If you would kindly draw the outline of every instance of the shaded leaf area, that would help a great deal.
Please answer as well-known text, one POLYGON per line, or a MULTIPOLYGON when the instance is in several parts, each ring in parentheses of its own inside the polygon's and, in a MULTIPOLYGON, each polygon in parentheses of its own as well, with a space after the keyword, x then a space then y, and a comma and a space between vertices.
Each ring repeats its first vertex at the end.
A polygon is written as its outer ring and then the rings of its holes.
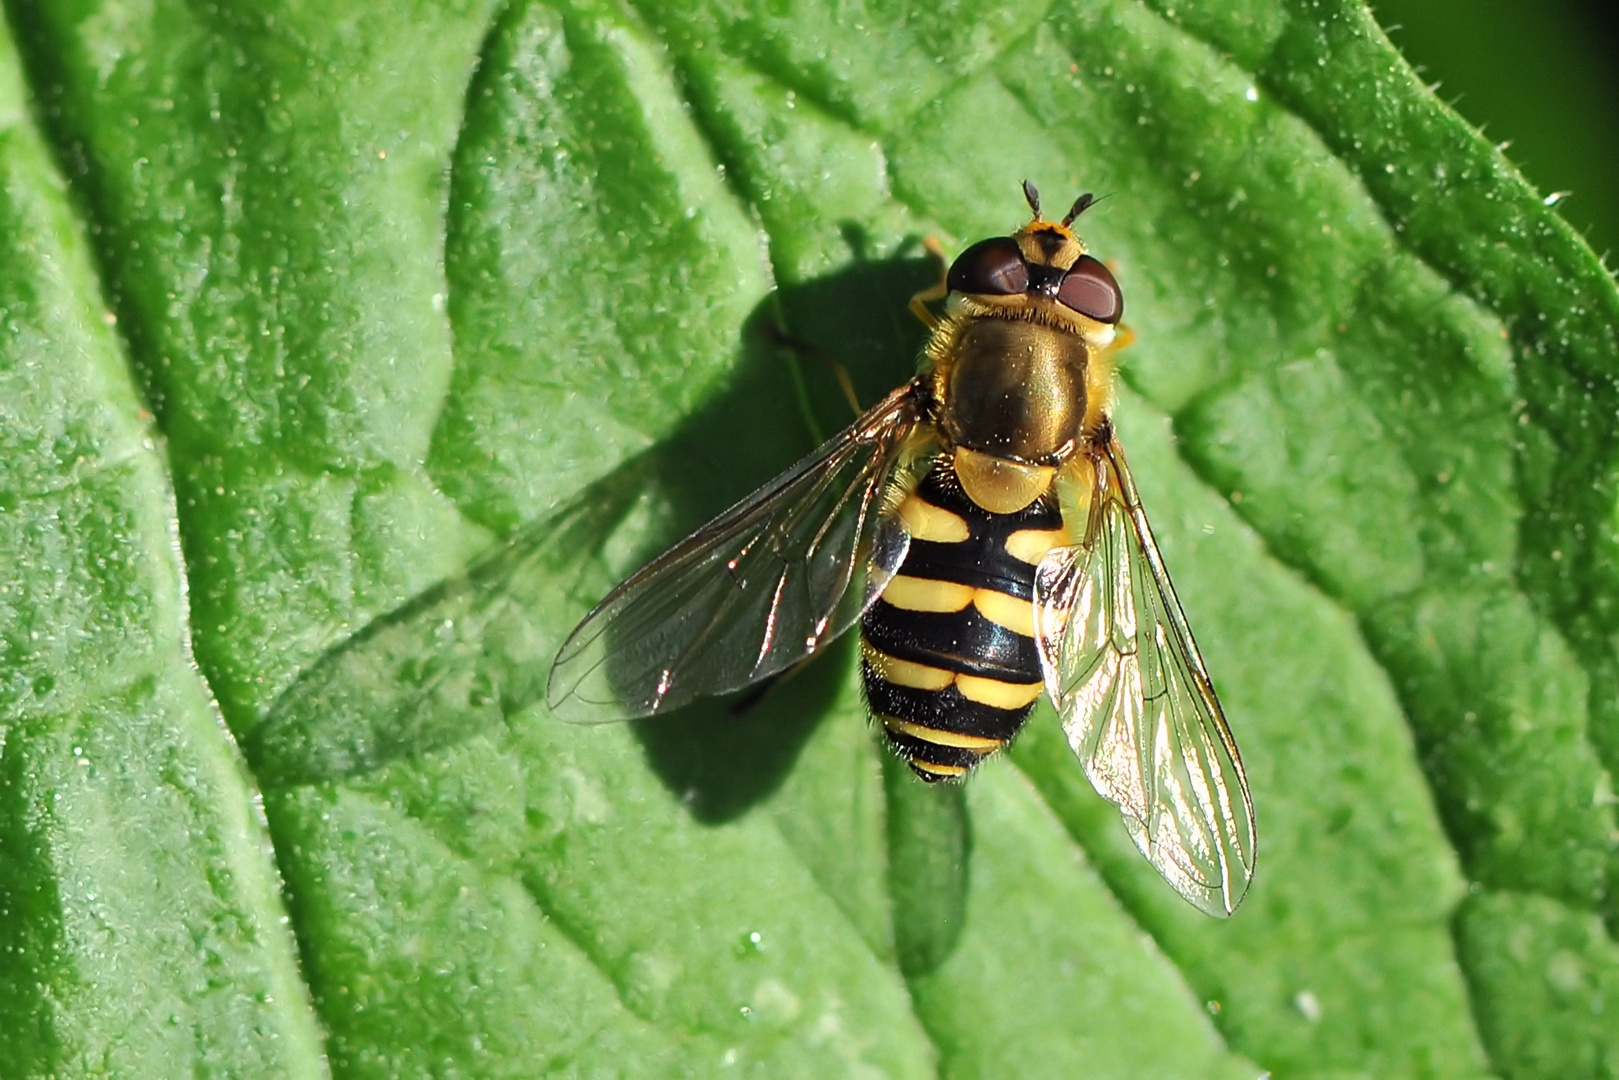
POLYGON ((1360 9, 1235 5, 1164 18, 1134 3, 943 5, 841 28, 821 6, 492 5, 284 7, 13 3, 38 96, 95 224, 109 292, 172 454, 200 661, 260 777, 308 979, 336 1075, 709 1075, 733 1065, 764 1075, 1253 1075, 1239 1054, 1293 1075, 1472 1075, 1490 1063, 1509 1075, 1593 1075, 1614 1036, 1566 1010, 1600 1001, 1614 964, 1598 922, 1613 822, 1584 711, 1603 678, 1598 560, 1611 508, 1600 403, 1562 373, 1612 369, 1593 327, 1612 303, 1525 189, 1401 70, 1360 9), (965 791, 935 795, 885 777, 841 649, 736 718, 717 705, 656 725, 570 730, 531 707, 560 637, 617 576, 802 453, 844 420, 834 362, 868 402, 906 376, 920 335, 903 302, 929 275, 919 237, 964 241, 1016 227, 1025 174, 1060 202, 1086 188, 1113 194, 1083 220, 1092 248, 1117 264, 1142 341, 1129 354, 1121 426, 1169 559, 1251 765, 1263 839, 1259 881, 1235 920, 1201 921, 1139 863, 1110 813, 1085 792, 1049 717, 965 791), (1500 203, 1539 246, 1469 240, 1412 211, 1429 198, 1480 215, 1500 203), (1573 303, 1524 266, 1572 259, 1573 303), (1429 126, 1391 142, 1379 108, 1429 126), (460 575, 492 531, 511 540, 460 575))
POLYGON ((245 776, 189 655, 172 495, 152 430, 100 295, 89 253, 50 155, 26 110, 21 67, 9 36, 0 36, 0 435, 0 958, 0 1073, 13 1077, 94 1075, 319 1077, 325 1075, 319 1034, 284 923, 261 820, 253 814, 245 776))

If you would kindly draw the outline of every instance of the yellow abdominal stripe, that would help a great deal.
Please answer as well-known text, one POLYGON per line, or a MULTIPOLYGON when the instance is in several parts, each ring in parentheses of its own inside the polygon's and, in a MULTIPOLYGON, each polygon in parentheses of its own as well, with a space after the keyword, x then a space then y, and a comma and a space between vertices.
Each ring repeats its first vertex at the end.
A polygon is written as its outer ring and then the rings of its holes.
POLYGON ((995 751, 1003 745, 1003 740, 953 732, 928 727, 887 715, 878 717, 886 727, 893 731, 938 745, 965 749, 983 754, 995 751))
POLYGON ((1040 695, 1044 688, 1043 683, 1015 684, 989 678, 959 674, 955 680, 958 692, 967 700, 1001 709, 1018 709, 1033 703, 1040 695))
POLYGON ((980 588, 973 593, 972 602, 981 614, 990 621, 1026 637, 1035 637, 1034 609, 1031 602, 1019 599, 995 590, 980 588))
POLYGON ((1042 530, 1026 529, 1014 532, 1007 537, 1004 546, 1008 553, 1018 560, 1036 566, 1052 549, 1067 544, 1066 530, 1042 530))
POLYGON ((972 586, 897 574, 885 587, 882 594, 884 601, 894 607, 910 611, 927 612, 952 612, 961 611, 974 601, 975 591, 972 586))
POLYGON ((881 652, 862 639, 861 647, 863 658, 883 680, 895 686, 939 692, 954 684, 961 695, 968 700, 995 708, 1010 710, 1021 708, 1034 702, 1044 689, 1043 683, 1017 684, 980 676, 967 675, 895 658, 881 652))
POLYGON ((956 679, 955 673, 949 671, 895 658, 881 652, 862 639, 861 645, 863 658, 887 683, 902 687, 935 691, 947 689, 956 679))
POLYGON ((990 621, 1027 637, 1035 636, 1033 603, 1007 595, 993 589, 979 588, 957 583, 899 575, 891 580, 882 593, 883 601, 893 607, 908 611, 934 613, 950 613, 963 610, 970 604, 974 605, 982 616, 990 621))
POLYGON ((900 505, 898 515, 912 538, 916 540, 945 543, 958 543, 969 539, 970 531, 966 520, 956 513, 933 505, 916 494, 911 494, 900 505))

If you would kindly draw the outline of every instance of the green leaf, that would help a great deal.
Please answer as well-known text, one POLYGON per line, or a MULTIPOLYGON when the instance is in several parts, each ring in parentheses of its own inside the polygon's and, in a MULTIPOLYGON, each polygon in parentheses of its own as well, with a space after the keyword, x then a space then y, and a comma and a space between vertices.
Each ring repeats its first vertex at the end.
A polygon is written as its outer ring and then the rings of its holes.
POLYGON ((245 774, 189 654, 183 574, 176 555, 175 504, 156 433, 140 403, 98 286, 86 244, 45 146, 28 118, 18 55, 0 39, 0 365, 0 851, 0 1071, 9 1076, 234 1074, 291 1077, 322 1076, 320 1037, 284 922, 263 826, 245 774))
POLYGON ((1613 767, 1619 762, 1619 560, 1614 549, 1619 298, 1612 276, 1498 153, 1421 86, 1358 3, 1257 0, 1191 8, 1124 0, 891 7, 510 2, 265 4, 13 0, 7 9, 21 61, 0 52, 3 454, 0 458, 0 957, 5 1075, 664 1076, 1393 1076, 1603 1077, 1619 1066, 1619 1037, 1602 1012, 1619 979, 1613 767), (1206 920, 1157 879, 1083 780, 1048 710, 962 790, 915 786, 871 736, 845 642, 737 717, 714 703, 656 723, 580 728, 557 724, 540 701, 551 655, 612 581, 806 452, 848 418, 839 369, 867 403, 908 376, 922 332, 904 304, 935 272, 921 239, 955 246, 1020 225, 1024 176, 1056 199, 1107 193, 1082 221, 1089 246, 1117 267, 1134 331, 1117 418, 1149 511, 1246 758, 1260 822, 1260 876, 1235 917, 1206 920))

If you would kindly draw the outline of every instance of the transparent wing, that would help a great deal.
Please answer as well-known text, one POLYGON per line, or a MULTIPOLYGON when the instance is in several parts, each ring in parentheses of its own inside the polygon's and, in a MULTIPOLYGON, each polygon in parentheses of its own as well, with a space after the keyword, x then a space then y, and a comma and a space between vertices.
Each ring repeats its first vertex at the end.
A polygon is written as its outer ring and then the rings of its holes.
POLYGON ((699 697, 738 689, 792 667, 849 627, 878 596, 903 560, 910 539, 884 499, 896 469, 910 458, 931 428, 922 424, 913 384, 892 393, 804 460, 687 538, 619 585, 581 622, 561 648, 548 679, 547 701, 559 717, 576 722, 596 722, 668 712, 699 697))
POLYGON ((1224 917, 1236 908, 1247 888, 1255 866, 1255 823, 1246 777, 1233 739, 1155 543, 1120 447, 1113 438, 1081 468, 1092 485, 1084 543, 1051 551, 1036 570, 1036 628, 1046 682, 1069 741, 1098 792, 1118 806, 1135 845, 1181 895, 1208 914, 1224 917))

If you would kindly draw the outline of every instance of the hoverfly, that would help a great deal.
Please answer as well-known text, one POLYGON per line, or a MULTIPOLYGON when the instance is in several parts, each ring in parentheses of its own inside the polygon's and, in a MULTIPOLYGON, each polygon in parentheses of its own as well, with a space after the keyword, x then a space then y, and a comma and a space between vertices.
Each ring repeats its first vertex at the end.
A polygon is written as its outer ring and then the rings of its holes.
POLYGON ((1043 691, 1053 700, 1070 744, 1098 792, 1118 806, 1135 845, 1179 893, 1206 913, 1227 916, 1244 895, 1255 866, 1255 822, 1239 753, 1162 561, 1111 420, 1116 353, 1128 340, 1119 285, 1069 228, 1094 199, 1083 194, 1059 223, 1042 219, 1037 190, 1024 183, 1033 219, 1015 234, 979 241, 957 257, 939 287, 913 298, 911 307, 931 329, 916 375, 792 468, 655 559, 609 593, 563 643, 549 677, 547 703, 562 718, 583 722, 667 713, 701 696, 737 690, 789 670, 860 621, 863 682, 870 710, 892 746, 924 781, 957 780, 1013 739, 1043 691), (924 302, 944 296, 944 315, 935 318, 924 302))

